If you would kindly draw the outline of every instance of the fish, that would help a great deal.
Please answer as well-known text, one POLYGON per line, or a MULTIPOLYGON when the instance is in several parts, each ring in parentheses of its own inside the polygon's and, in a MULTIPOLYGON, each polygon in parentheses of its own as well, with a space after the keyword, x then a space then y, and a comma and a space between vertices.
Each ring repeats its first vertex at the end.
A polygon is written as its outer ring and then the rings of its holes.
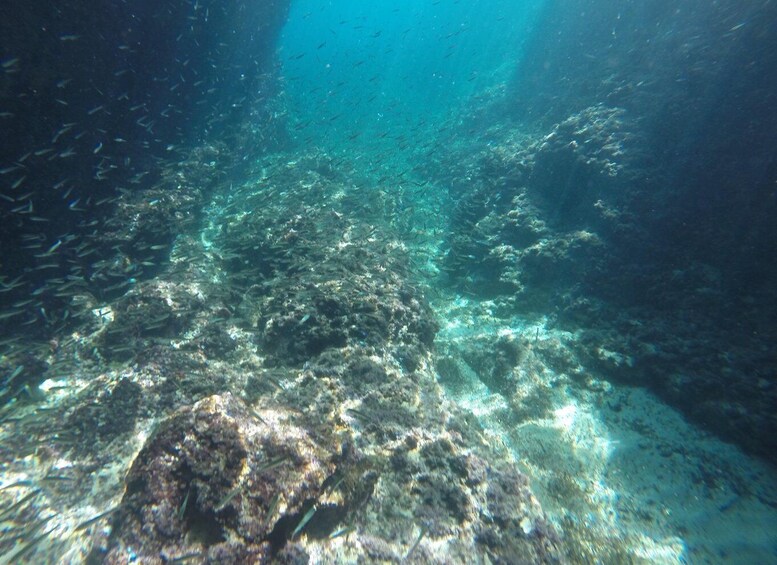
POLYGON ((24 369, 24 365, 20 365, 15 368, 15 369, 11 374, 6 380, 6 383, 10 383, 12 381, 18 376, 21 374, 24 369))
POLYGON ((62 240, 60 239, 49 248, 44 254, 44 256, 46 256, 50 255, 59 248, 62 244, 62 240))
POLYGON ((287 454, 268 461, 258 467, 256 471, 259 472, 263 472, 271 470, 276 468, 290 460, 290 458, 287 454))
POLYGON ((40 493, 40 489, 36 488, 3 511, 0 515, 0 522, 4 521, 8 517, 14 513, 14 511, 36 496, 40 493))
POLYGON ((417 538, 414 543, 409 550, 404 559, 406 561, 410 560, 409 559, 428 532, 428 528, 423 527, 417 538))
POLYGON ((314 504, 305 514, 298 525, 292 533, 289 539, 294 539, 305 527, 312 518, 317 510, 317 506, 314 504))
POLYGON ((0 486, 0 492, 8 489, 15 488, 23 487, 32 485, 32 482, 28 480, 20 480, 13 483, 6 485, 0 486))
POLYGON ((218 504, 215 508, 216 512, 217 511, 223 510, 230 502, 233 499, 240 493, 242 489, 242 485, 238 485, 229 492, 218 504))
POLYGON ((359 410, 352 408, 350 408, 345 411, 358 419, 365 420, 369 422, 373 422, 374 421, 373 417, 359 410))
POLYGON ((280 493, 276 493, 271 500, 264 518, 262 522, 266 526, 277 509, 280 501, 280 493))
POLYGON ((122 508, 121 504, 118 505, 98 514, 76 526, 75 531, 79 531, 85 529, 94 523, 111 514, 122 508))
POLYGON ((0 562, 9 563, 21 563, 20 559, 34 548, 37 544, 48 536, 56 527, 56 525, 43 533, 33 538, 19 549, 13 552, 0 557, 0 562))
POLYGON ((11 210, 12 213, 29 214, 33 213, 32 201, 28 201, 28 203, 22 206, 17 207, 12 209, 11 210))
POLYGON ((4 320, 9 319, 16 316, 24 313, 24 310, 18 310, 20 311, 16 311, 4 312, 0 313, 0 320, 4 320))
MULTIPOLYGON (((74 478, 62 475, 48 475, 39 480, 44 482, 53 481, 74 481, 74 478)), ((68 388, 65 386, 61 386, 57 387, 51 387, 47 390, 62 389, 68 388)))
POLYGON ((189 488, 177 514, 179 520, 183 520, 183 518, 185 514, 191 492, 191 488, 189 488))
POLYGON ((336 530, 329 535, 329 539, 335 539, 342 536, 347 535, 355 531, 356 531, 356 527, 352 525, 350 526, 342 527, 336 530))
POLYGON ((194 559, 202 558, 206 555, 201 552, 194 552, 192 553, 186 554, 169 560, 168 563, 173 564, 184 563, 187 561, 194 559))

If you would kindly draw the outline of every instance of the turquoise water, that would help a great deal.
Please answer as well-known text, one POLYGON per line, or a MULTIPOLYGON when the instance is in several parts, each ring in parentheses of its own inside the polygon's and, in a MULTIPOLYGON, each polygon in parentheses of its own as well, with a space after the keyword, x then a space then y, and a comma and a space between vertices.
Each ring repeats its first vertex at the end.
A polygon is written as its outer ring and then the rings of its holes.
POLYGON ((296 139, 332 148, 358 146, 360 151, 373 147, 377 151, 397 148, 396 136, 402 136, 401 146, 427 142, 440 122, 449 117, 451 111, 467 104, 469 97, 505 82, 522 55, 521 47, 530 33, 542 2, 517 3, 504 1, 440 3, 407 1, 368 5, 358 2, 302 2, 294 3, 278 44, 285 94, 288 98, 296 139))

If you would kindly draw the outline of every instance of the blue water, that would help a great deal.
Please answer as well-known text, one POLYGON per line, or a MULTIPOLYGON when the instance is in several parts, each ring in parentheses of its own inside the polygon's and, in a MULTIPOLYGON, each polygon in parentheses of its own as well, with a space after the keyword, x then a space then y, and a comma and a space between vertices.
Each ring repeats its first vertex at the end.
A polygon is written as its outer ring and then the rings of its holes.
POLYGON ((295 2, 279 41, 279 49, 284 87, 297 136, 332 148, 358 141, 360 148, 383 145, 380 136, 389 132, 417 139, 430 133, 429 125, 448 117, 451 111, 466 104, 468 99, 484 89, 505 83, 522 54, 522 46, 532 27, 542 2, 413 2, 409 0, 371 5, 358 2, 295 2))

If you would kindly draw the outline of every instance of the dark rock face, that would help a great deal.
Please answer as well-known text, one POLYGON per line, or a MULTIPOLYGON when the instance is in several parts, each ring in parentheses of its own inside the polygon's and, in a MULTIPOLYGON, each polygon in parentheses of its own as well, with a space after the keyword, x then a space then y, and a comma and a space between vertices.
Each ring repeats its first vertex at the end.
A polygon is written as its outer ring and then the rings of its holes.
POLYGON ((475 156, 456 155, 452 160, 468 160, 472 182, 452 218, 447 254, 443 268, 461 286, 480 295, 513 295, 509 299, 523 312, 547 312, 564 299, 576 285, 592 283, 626 243, 631 242, 641 227, 633 222, 628 206, 638 196, 644 194, 634 168, 645 164, 644 144, 631 121, 618 109, 595 105, 556 125, 547 135, 529 138, 505 130, 499 143, 492 142, 475 156))
POLYGON ((155 562, 198 552, 212 561, 239 563, 260 561, 284 546, 302 517, 323 494, 325 481, 334 470, 332 454, 312 441, 303 430, 287 423, 288 415, 280 411, 263 412, 264 417, 249 412, 245 405, 230 396, 206 398, 190 408, 181 409, 162 423, 138 455, 126 479, 127 487, 121 509, 116 515, 110 546, 105 563, 122 563, 128 551, 134 551, 140 558, 155 562))
MULTIPOLYGON (((551 83, 556 79, 565 84, 550 113, 561 112, 555 125, 539 120, 533 125, 540 134, 528 135, 505 124, 503 117, 518 112, 501 107, 502 115, 476 141, 453 146, 448 156, 431 157, 437 175, 459 193, 442 269, 449 282, 465 293, 496 299, 498 314, 548 315, 554 325, 583 332, 576 351, 585 364, 610 378, 650 387, 705 427, 773 460, 777 423, 770 408, 777 400, 771 343, 775 340, 775 263, 763 260, 775 254, 773 182, 773 167, 760 154, 774 143, 752 144, 775 119, 774 111, 764 114, 764 122, 754 123, 752 116, 760 115, 760 103, 749 94, 741 94, 752 112, 747 116, 732 108, 683 134, 688 145, 677 146, 662 128, 675 128, 699 118, 683 114, 683 104, 701 108, 718 104, 700 93, 677 92, 658 68, 654 83, 637 85, 631 69, 616 65, 614 69, 596 68, 635 87, 610 92, 611 82, 586 91, 589 76, 574 72, 568 85, 556 72, 533 69, 551 83), (665 105, 660 88, 678 105, 665 105), (751 147, 753 158, 745 157, 740 147, 751 147)), ((696 66, 719 77, 721 70, 713 59, 697 54, 696 66)), ((693 10, 704 16, 736 8, 726 1, 713 7, 695 5, 693 10)), ((538 79, 533 94, 541 105, 547 84, 538 79)), ((575 20, 569 33, 589 34, 575 20)), ((680 14, 672 24, 686 33, 685 22, 680 14)), ((721 85, 721 92, 738 91, 738 85, 721 85)), ((759 77, 748 76, 746 81, 763 86, 759 77)), ((710 40, 706 30, 699 41, 710 40)))

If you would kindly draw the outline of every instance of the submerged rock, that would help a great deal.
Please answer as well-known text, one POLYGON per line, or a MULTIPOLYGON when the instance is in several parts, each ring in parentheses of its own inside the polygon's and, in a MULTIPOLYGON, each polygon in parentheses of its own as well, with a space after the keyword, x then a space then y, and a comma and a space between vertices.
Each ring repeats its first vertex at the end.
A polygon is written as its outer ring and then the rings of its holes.
MULTIPOLYGON (((240 401, 229 395, 208 397, 193 406, 181 409, 162 422, 135 459, 126 479, 126 492, 115 520, 106 563, 124 563, 130 551, 146 563, 161 563, 187 555, 198 554, 214 563, 240 563, 260 561, 284 546, 303 517, 322 498, 325 481, 334 472, 333 451, 315 443, 305 431, 289 422, 290 414, 280 409, 254 414, 240 401)), ((338 503, 328 502, 329 506, 336 507, 338 503)))

